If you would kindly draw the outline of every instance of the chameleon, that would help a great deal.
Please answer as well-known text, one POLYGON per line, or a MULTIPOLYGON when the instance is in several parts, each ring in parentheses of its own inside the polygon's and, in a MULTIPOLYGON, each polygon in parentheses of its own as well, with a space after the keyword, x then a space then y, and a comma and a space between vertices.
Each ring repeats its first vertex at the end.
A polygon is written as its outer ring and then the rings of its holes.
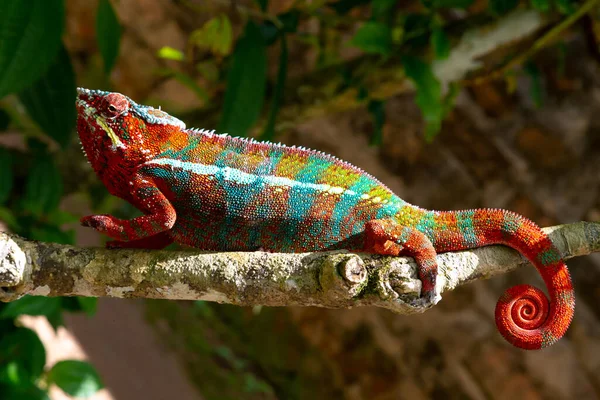
POLYGON ((509 343, 522 349, 538 349, 550 346, 565 334, 573 317, 575 300, 570 275, 559 251, 537 225, 521 215, 502 209, 475 209, 455 211, 430 211, 404 201, 378 180, 361 169, 324 152, 216 133, 208 130, 186 128, 185 123, 158 108, 139 104, 121 93, 78 88, 76 103, 78 132, 84 152, 93 169, 110 194, 120 197, 140 210, 144 215, 127 220, 108 215, 83 216, 81 223, 113 238, 106 247, 160 249, 174 243, 210 251, 236 251, 309 252, 341 249, 390 256, 406 255, 414 258, 422 286, 419 301, 428 308, 439 300, 436 290, 438 267, 436 261, 436 253, 470 249, 496 244, 512 247, 529 260, 542 277, 549 293, 549 300, 540 289, 527 285, 519 285, 509 288, 496 303, 495 319, 498 330, 509 343))

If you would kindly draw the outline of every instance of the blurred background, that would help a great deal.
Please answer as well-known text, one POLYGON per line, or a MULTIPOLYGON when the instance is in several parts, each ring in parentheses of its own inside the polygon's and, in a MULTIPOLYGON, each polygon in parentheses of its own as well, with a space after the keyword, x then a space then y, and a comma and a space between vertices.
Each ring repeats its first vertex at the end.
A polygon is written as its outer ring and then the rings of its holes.
MULTIPOLYGON (((521 213, 543 226, 600 218, 600 46, 600 1, 548 0, 236 0, 99 0, 0 0, 0 228, 34 240, 99 247, 105 238, 77 224, 81 215, 109 213, 125 218, 138 214, 131 205, 109 195, 82 155, 75 130, 75 86, 122 92, 142 104, 158 106, 192 126, 318 149, 347 160, 374 175, 406 201, 431 209, 502 207, 521 213)), ((0 306, 0 399, 64 399, 76 396, 97 399, 505 399, 600 399, 600 256, 594 255, 569 261, 578 300, 574 323, 564 338, 549 349, 529 353, 512 347, 495 330, 494 315, 495 300, 509 286, 525 282, 544 287, 533 268, 460 287, 426 314, 407 317, 378 309, 331 310, 315 308, 245 308, 208 303, 74 298, 27 298, 0 306)))

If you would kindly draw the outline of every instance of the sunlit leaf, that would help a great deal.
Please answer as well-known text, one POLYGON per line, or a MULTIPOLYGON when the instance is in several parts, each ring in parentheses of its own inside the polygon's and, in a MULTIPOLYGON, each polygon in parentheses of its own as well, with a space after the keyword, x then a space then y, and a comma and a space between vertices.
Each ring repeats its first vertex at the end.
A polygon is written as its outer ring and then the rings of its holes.
POLYGON ((186 58, 182 51, 179 50, 168 46, 164 46, 157 52, 157 56, 161 58, 166 59, 178 61, 182 61, 186 58))
POLYGON ((367 53, 377 53, 385 55, 390 54, 392 45, 392 38, 391 29, 388 25, 374 21, 367 21, 360 27, 350 41, 349 44, 359 48, 367 53))
POLYGON ((63 0, 0 0, 0 98, 10 93, 19 92, 39 78, 56 58, 60 47, 60 41, 63 29, 65 12, 63 0))
POLYGON ((56 385, 66 393, 75 397, 84 398, 92 396, 104 386, 98 374, 93 366, 87 362, 76 360, 64 360, 56 363, 48 373, 48 383, 56 385))
POLYGON ((246 135, 251 126, 257 121, 263 106, 264 101, 267 66, 266 45, 261 34, 260 30, 254 22, 248 21, 243 36, 238 40, 227 76, 227 86, 219 129, 222 132, 226 132, 236 135, 246 135))
POLYGON ((40 79, 19 93, 19 98, 34 121, 36 121, 43 130, 63 147, 67 146, 74 131, 76 119, 76 110, 74 106, 76 95, 76 88, 75 77, 69 56, 65 48, 62 45, 58 56, 40 79))
POLYGON ((197 47, 209 50, 213 53, 221 56, 228 55, 231 51, 233 40, 233 32, 230 20, 226 15, 222 14, 215 17, 205 23, 202 28, 194 31, 190 36, 190 42, 197 46, 197 47))
POLYGON ((104 62, 104 71, 108 74, 112 69, 118 56, 120 45, 121 35, 122 29, 114 10, 109 0, 100 0, 98 6, 96 24, 96 34, 98 47, 104 62))

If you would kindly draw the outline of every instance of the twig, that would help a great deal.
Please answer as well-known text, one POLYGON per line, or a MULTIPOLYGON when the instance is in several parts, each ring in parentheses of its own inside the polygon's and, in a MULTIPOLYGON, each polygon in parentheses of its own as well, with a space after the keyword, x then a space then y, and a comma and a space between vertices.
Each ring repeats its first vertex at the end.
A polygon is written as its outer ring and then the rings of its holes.
MULTIPOLYGON (((331 252, 294 254, 254 252, 220 253, 205 253, 190 251, 109 250, 98 248, 85 248, 29 241, 16 236, 0 232, 0 301, 11 301, 27 294, 43 296, 86 296, 133 297, 212 301, 242 305, 288 306, 293 305, 345 308, 360 306, 378 306, 404 314, 426 311, 424 307, 410 304, 420 296, 421 284, 416 275, 416 267, 412 259, 342 252, 331 252)), ((439 268, 438 295, 465 283, 498 275, 528 264, 517 252, 502 246, 490 246, 469 251, 442 254, 437 257, 439 268)), ((600 251, 600 223, 580 222, 544 229, 567 259, 600 251)))
POLYGON ((596 6, 599 0, 588 0, 575 12, 551 29, 545 34, 534 42, 532 46, 522 53, 513 58, 501 67, 483 76, 464 80, 460 82, 462 86, 478 85, 493 80, 501 78, 510 70, 522 64, 529 59, 540 50, 551 44, 560 34, 589 12, 596 6))

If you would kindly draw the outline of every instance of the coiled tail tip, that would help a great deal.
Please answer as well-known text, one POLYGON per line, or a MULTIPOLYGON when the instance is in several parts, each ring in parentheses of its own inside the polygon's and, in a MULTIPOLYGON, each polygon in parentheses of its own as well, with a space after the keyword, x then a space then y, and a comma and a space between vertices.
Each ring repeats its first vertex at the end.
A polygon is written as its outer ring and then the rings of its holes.
POLYGON ((574 308, 574 297, 570 291, 564 292, 563 296, 557 296, 551 304, 542 291, 530 285, 520 285, 509 288, 500 298, 496 306, 495 314, 496 324, 499 331, 506 340, 515 346, 523 349, 532 350, 540 349, 552 345, 564 335, 569 326, 573 316, 574 308))

